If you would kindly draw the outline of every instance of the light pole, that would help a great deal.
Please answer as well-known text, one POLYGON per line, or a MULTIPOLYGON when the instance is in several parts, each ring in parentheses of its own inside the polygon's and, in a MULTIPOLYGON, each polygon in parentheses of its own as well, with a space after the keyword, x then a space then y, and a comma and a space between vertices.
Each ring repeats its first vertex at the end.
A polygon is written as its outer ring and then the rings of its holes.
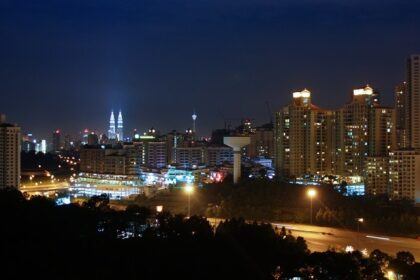
POLYGON ((357 231, 359 234, 359 224, 364 222, 364 219, 362 218, 357 218, 357 231))
POLYGON ((188 219, 190 216, 190 197, 194 190, 194 187, 192 185, 188 185, 185 187, 185 191, 188 195, 188 219))
POLYGON ((359 232, 360 233, 359 227, 360 227, 359 225, 364 222, 364 219, 361 217, 356 219, 357 223, 357 241, 359 249, 360 247, 360 239, 359 234, 360 236, 359 232))
POLYGON ((312 212, 313 210, 312 211, 313 206, 312 208, 313 203, 312 201, 315 196, 316 196, 317 192, 315 189, 312 188, 307 190, 307 195, 310 199, 310 222, 311 226, 313 224, 312 217, 313 216, 312 212))

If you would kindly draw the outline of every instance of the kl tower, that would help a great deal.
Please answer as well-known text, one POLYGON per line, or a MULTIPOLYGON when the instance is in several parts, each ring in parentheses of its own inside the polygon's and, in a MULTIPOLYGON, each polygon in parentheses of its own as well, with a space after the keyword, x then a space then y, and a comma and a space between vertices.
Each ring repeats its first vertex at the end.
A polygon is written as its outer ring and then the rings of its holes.
POLYGON ((198 116, 197 115, 195 112, 195 109, 194 112, 192 116, 193 124, 193 140, 196 140, 196 120, 198 116))
POLYGON ((237 184, 241 176, 241 148, 249 144, 250 144, 250 137, 236 136, 232 136, 234 137, 224 137, 224 144, 233 148, 234 156, 233 176, 233 180, 234 184, 237 184))

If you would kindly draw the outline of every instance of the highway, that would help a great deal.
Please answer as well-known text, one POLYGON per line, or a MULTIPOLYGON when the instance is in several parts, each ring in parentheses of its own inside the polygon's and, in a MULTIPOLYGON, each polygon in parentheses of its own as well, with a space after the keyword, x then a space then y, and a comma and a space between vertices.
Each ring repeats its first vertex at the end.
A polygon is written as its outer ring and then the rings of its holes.
POLYGON ((44 183, 36 185, 34 184, 29 185, 27 184, 21 186, 20 191, 22 192, 26 192, 31 195, 38 194, 44 192, 50 192, 64 190, 69 188, 69 183, 67 182, 56 182, 52 183, 44 183))
POLYGON ((378 249, 389 254, 394 255, 399 251, 409 251, 415 256, 416 261, 420 261, 420 240, 409 238, 397 237, 378 234, 366 233, 334 228, 297 224, 271 223, 279 228, 284 227, 292 231, 292 235, 303 237, 306 241, 308 246, 311 251, 324 251, 330 248, 346 248, 346 246, 351 246, 355 249, 362 250, 366 249, 369 255, 374 249, 378 249))

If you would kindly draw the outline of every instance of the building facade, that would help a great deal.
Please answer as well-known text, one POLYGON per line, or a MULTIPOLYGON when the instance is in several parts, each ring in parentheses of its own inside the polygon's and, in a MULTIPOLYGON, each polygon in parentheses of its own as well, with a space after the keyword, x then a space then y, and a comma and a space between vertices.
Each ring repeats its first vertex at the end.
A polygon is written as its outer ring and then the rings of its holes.
POLYGON ((397 149, 402 149, 410 147, 408 134, 409 120, 406 115, 407 105, 408 87, 406 81, 396 86, 394 99, 395 103, 395 109, 396 121, 395 123, 396 127, 396 131, 397 139, 396 137, 397 145, 397 149))
POLYGON ((398 150, 391 153, 390 158, 390 167, 389 171, 390 177, 390 192, 391 196, 395 199, 407 199, 413 201, 418 204, 420 203, 420 151, 407 149, 408 150, 398 150))
POLYGON ((5 116, 1 114, 0 121, 0 188, 11 187, 19 189, 20 187, 20 182, 21 162, 20 158, 21 144, 21 132, 20 127, 6 122, 5 116))
POLYGON ((302 176, 308 174, 326 175, 331 173, 331 156, 332 132, 331 128, 332 112, 327 110, 322 109, 311 103, 311 92, 306 89, 300 92, 294 92, 292 102, 276 113, 275 136, 275 154, 277 174, 281 177, 289 178, 302 176))
POLYGON ((408 60, 407 67, 407 78, 408 92, 406 104, 407 104, 407 111, 406 118, 409 124, 408 134, 410 141, 410 148, 420 149, 420 55, 411 55, 408 60))

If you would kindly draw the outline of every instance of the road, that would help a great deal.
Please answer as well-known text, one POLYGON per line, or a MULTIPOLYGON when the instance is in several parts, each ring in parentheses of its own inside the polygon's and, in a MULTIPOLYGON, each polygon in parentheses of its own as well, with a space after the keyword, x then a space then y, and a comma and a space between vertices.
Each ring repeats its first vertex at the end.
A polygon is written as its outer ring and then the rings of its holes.
MULTIPOLYGON (((388 254, 395 256, 398 251, 408 251, 413 254, 417 262, 420 262, 420 241, 412 238, 397 237, 379 234, 366 233, 361 231, 359 232, 348 230, 335 228, 314 226, 302 224, 272 223, 273 227, 276 227, 280 229, 284 226, 288 230, 292 230, 292 235, 296 237, 300 236, 305 239, 309 249, 316 252, 322 252, 328 250, 329 248, 344 249, 348 246, 352 246, 356 250, 366 250, 369 255, 373 250, 378 249, 388 254)), ((214 218, 208 218, 209 222, 214 226, 220 223, 224 219, 214 218)))
POLYGON ((30 185, 24 184, 26 185, 21 186, 20 191, 22 192, 26 192, 31 195, 44 192, 50 192, 68 189, 69 187, 69 183, 65 182, 57 182, 53 183, 45 183, 36 185, 34 184, 30 185))
POLYGON ((291 230, 293 235, 303 237, 306 241, 310 250, 313 251, 324 251, 331 247, 340 248, 344 248, 349 245, 356 249, 360 250, 367 249, 368 254, 375 249, 378 249, 389 254, 394 255, 399 251, 409 251, 414 255, 417 261, 420 261, 420 240, 410 238, 396 237, 384 235, 366 233, 334 228, 297 224, 272 223, 279 228, 284 227, 291 230))

